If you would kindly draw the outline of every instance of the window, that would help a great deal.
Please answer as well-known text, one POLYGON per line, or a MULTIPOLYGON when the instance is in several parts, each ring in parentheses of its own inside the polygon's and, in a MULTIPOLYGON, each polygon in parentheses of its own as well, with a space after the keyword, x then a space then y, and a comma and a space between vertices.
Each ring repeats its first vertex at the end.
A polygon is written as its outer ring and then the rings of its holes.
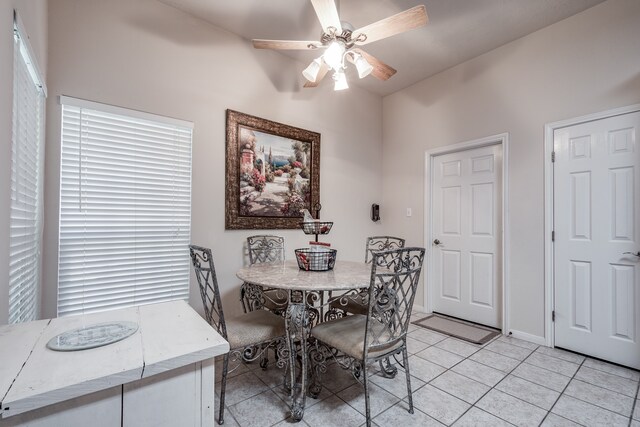
POLYGON ((10 234, 9 297, 9 310, 8 323, 15 323, 34 320, 38 317, 38 300, 40 277, 40 266, 42 231, 43 144, 45 87, 41 78, 25 32, 18 16, 14 14, 14 69, 11 168, 10 234))
POLYGON ((190 239, 191 197, 191 157, 192 123, 67 97, 61 97, 62 111, 62 132, 58 291, 58 316, 95 312, 188 297, 190 264, 188 246, 190 239))

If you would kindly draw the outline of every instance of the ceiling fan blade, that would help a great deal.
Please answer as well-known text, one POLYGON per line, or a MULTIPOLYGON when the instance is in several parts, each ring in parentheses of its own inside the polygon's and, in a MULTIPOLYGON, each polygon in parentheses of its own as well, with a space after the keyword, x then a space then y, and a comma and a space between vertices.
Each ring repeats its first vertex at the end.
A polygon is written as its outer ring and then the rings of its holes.
MULTIPOLYGON (((352 51, 362 55, 373 68, 371 75, 383 81, 387 80, 394 75, 398 71, 363 50, 359 48, 353 48, 352 51)), ((352 63, 353 61, 352 56, 348 55, 347 57, 352 63)))
POLYGON ((357 38, 359 34, 364 34, 367 38, 363 41, 357 41, 356 44, 363 45, 370 43, 399 34, 403 32, 423 26, 429 21, 424 4, 412 8, 353 31, 352 36, 352 40, 357 38))
POLYGON ((336 5, 334 0, 310 0, 313 6, 320 22, 322 26, 323 31, 327 32, 328 27, 332 27, 336 28, 337 34, 341 34, 342 30, 341 24, 336 5))
POLYGON ((311 50, 323 47, 321 43, 317 41, 304 41, 282 40, 274 40, 256 39, 252 40, 254 48, 259 49, 266 49, 289 50, 311 50))
POLYGON ((303 87, 308 88, 317 87, 329 70, 329 67, 323 62, 317 76, 315 81, 314 82, 308 81, 307 80, 303 87))

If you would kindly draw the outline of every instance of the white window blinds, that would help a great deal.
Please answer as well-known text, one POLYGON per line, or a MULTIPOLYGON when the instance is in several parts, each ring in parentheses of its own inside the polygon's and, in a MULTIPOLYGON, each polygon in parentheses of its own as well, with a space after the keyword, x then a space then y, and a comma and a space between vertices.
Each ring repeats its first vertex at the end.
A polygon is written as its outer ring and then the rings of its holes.
POLYGON ((45 91, 30 50, 26 35, 16 15, 14 27, 14 68, 11 172, 9 290, 9 300, 8 323, 14 323, 35 320, 38 314, 38 296, 39 292, 42 225, 43 151, 44 105, 45 91))
POLYGON ((191 195, 191 157, 192 123, 66 97, 62 97, 62 135, 58 299, 58 316, 87 313, 188 297, 190 264, 188 246, 190 239, 191 195))

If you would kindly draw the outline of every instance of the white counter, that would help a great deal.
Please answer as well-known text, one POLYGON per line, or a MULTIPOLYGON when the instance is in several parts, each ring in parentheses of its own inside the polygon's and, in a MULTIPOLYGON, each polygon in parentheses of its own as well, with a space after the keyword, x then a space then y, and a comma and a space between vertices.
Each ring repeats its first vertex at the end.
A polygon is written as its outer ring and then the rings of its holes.
POLYGON ((19 425, 63 425, 53 420, 64 420, 64 425, 86 425, 89 420, 92 427, 123 425, 175 425, 170 421, 173 417, 164 413, 171 408, 172 415, 182 407, 189 411, 193 408, 199 413, 192 423, 187 421, 192 414, 180 419, 180 425, 200 425, 213 423, 213 357, 228 352, 230 346, 211 326, 182 300, 82 316, 74 316, 14 325, 0 326, 0 427, 19 425), (123 340, 103 347, 71 352, 59 352, 48 349, 45 344, 53 337, 67 330, 98 323, 123 320, 136 322, 140 327, 135 334, 123 340), (182 393, 180 387, 187 387, 182 393))

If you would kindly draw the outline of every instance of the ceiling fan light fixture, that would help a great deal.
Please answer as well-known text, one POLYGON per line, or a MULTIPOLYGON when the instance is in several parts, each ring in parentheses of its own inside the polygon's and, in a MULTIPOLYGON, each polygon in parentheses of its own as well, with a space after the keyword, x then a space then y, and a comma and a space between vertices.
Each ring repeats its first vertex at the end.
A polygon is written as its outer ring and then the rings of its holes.
POLYGON ((354 63, 361 79, 370 74, 382 81, 386 81, 397 72, 393 68, 361 49, 362 46, 427 25, 428 19, 425 6, 421 4, 388 17, 355 29, 351 24, 340 20, 336 3, 340 0, 310 0, 322 27, 322 32, 319 41, 282 40, 252 39, 253 45, 255 49, 304 50, 326 49, 323 55, 318 59, 319 64, 315 61, 304 70, 303 74, 308 81, 303 87, 316 87, 329 71, 333 70, 336 90, 346 89, 348 85, 344 74, 345 58, 354 63))
POLYGON ((321 65, 322 57, 314 59, 311 63, 310 63, 308 67, 304 69, 302 73, 305 78, 309 81, 312 82, 316 82, 316 81, 321 65))
POLYGON ((329 46, 323 55, 323 58, 329 67, 337 72, 343 65, 343 57, 346 49, 344 43, 334 40, 329 46))
POLYGON ((341 67, 333 74, 333 78, 335 82, 334 86, 334 90, 337 91, 343 90, 349 88, 344 71, 341 67))
POLYGON ((354 60, 358 73, 360 79, 361 79, 369 75, 373 71, 373 67, 362 55, 358 54, 354 54, 355 57, 354 60))

